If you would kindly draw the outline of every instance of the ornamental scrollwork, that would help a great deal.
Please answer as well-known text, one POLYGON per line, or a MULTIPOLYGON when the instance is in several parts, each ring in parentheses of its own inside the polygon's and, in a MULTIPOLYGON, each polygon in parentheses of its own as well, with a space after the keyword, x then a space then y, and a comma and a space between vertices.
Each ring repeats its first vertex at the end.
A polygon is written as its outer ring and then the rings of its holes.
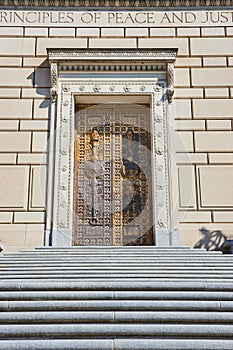
MULTIPOLYGON (((165 7, 189 7, 206 6, 206 0, 143 0, 137 0, 133 1, 125 0, 59 0, 59 7, 71 7, 69 8, 78 7, 101 8, 109 7, 113 8, 126 7, 138 8, 165 7)), ((52 7, 56 6, 55 0, 2 0, 2 6, 23 6, 28 7, 37 6, 52 7)), ((232 0, 221 0, 221 2, 218 0, 208 0, 208 6, 222 6, 232 6, 232 0)))
POLYGON ((167 66, 167 83, 168 85, 167 90, 167 94, 169 103, 171 103, 173 99, 174 91, 174 64, 172 63, 168 63, 167 66))
POLYGON ((53 102, 55 102, 57 98, 57 90, 58 72, 58 66, 56 62, 51 62, 50 70, 51 74, 51 87, 50 91, 51 97, 53 102))

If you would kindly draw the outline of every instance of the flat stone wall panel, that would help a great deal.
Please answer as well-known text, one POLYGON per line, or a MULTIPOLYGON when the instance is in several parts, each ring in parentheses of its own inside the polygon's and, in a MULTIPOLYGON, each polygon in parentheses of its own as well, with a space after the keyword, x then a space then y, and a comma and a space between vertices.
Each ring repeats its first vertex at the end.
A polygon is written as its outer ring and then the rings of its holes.
POLYGON ((26 210, 27 206, 29 177, 29 166, 0 166, 0 199, 1 197, 0 206, 0 210, 13 209, 17 209, 26 210))
POLYGON ((224 56, 233 55, 233 38, 191 38, 191 55, 195 55, 194 56, 198 55, 213 56, 224 56))
POLYGON ((215 28, 207 27, 203 27, 205 28, 201 28, 201 33, 204 38, 204 36, 211 37, 217 37, 221 36, 224 37, 225 35, 225 28, 223 27, 213 27, 215 28))
POLYGON ((179 218, 181 223, 195 223, 199 222, 204 223, 210 223, 211 221, 211 213, 210 211, 198 212, 190 211, 186 211, 184 212, 180 212, 179 218))
POLYGON ((230 120, 207 120, 207 130, 216 130, 214 131, 221 130, 228 130, 228 131, 232 129, 232 121, 230 120))
POLYGON ((0 134, 0 152, 29 152, 30 150, 31 133, 29 132, 5 132, 1 131, 0 134))
POLYGON ((50 28, 49 31, 49 36, 52 37, 75 37, 75 28, 50 28))
POLYGON ((0 86, 10 87, 11 85, 12 87, 19 86, 24 86, 31 87, 33 86, 34 76, 34 70, 30 68, 10 68, 12 69, 4 68, 0 68, 0 86))
POLYGON ((126 31, 125 36, 128 37, 148 37, 148 33, 149 29, 147 28, 126 28, 126 31))
POLYGON ((19 251, 23 249, 32 249, 35 247, 42 246, 44 242, 44 225, 38 224, 0 224, 0 243, 4 250, 4 252, 13 251, 19 251))
MULTIPOLYGON (((124 37, 124 28, 102 28, 101 31, 101 37, 109 37, 113 38, 120 37, 118 38, 124 37)), ((137 35, 136 31, 133 36, 134 37, 138 36, 137 35)))
POLYGON ((87 46, 87 39, 83 38, 78 39, 64 38, 38 38, 37 41, 37 49, 36 54, 39 56, 47 56, 47 48, 59 48, 63 47, 68 48, 86 48, 87 46))
POLYGON ((197 100, 194 100, 193 102, 194 118, 205 119, 228 119, 233 117, 233 100, 229 99, 220 99, 222 100, 214 99, 201 99, 197 100))
POLYGON ((39 165, 43 165, 48 163, 48 156, 47 154, 39 153, 19 153, 17 159, 17 164, 31 164, 31 165, 35 164, 39 165))
POLYGON ((205 97, 208 98, 215 98, 213 99, 220 98, 229 98, 229 89, 227 88, 205 88, 205 97))
POLYGON ((165 37, 175 37, 176 35, 176 33, 175 28, 152 28, 148 29, 150 30, 150 37, 160 37, 158 38, 165 37))
POLYGON ((218 163, 225 164, 233 164, 233 153, 209 153, 209 161, 211 165, 211 163, 220 164, 218 163))
POLYGON ((177 87, 175 88, 174 97, 176 99, 186 99, 195 98, 203 98, 204 92, 205 91, 201 88, 191 88, 185 87, 187 88, 181 88, 177 87))
POLYGON ((0 99, 0 119, 31 119, 32 117, 32 100, 28 99, 0 99))
POLYGON ((200 28, 177 28, 177 36, 180 37, 200 37, 201 33, 200 28))
POLYGON ((14 130, 18 130, 19 125, 19 121, 17 120, 0 120, 0 129, 1 131, 5 130, 7 131, 14 130))
POLYGON ((31 186, 30 201, 30 205, 31 209, 35 210, 37 208, 45 208, 46 192, 46 167, 44 166, 33 166, 31 172, 31 186))
POLYGON ((33 38, 0 38, 1 56, 5 55, 16 56, 34 56, 35 52, 35 39, 33 38))
POLYGON ((233 223, 233 211, 218 211, 213 213, 214 217, 214 222, 221 222, 226 223, 224 222, 229 222, 233 223))
POLYGON ((180 132, 176 132, 175 143, 175 148, 177 152, 193 152, 194 148, 193 147, 193 133, 191 132, 184 131, 180 132))
POLYGON ((191 119, 192 115, 191 104, 191 100, 189 99, 185 100, 179 99, 181 100, 175 100, 174 103, 174 110, 175 118, 178 119, 191 119))
POLYGON ((221 66, 226 67, 227 65, 227 58, 225 57, 204 57, 203 60, 203 66, 216 67, 221 66))
POLYGON ((203 120, 176 120, 175 124, 176 130, 205 130, 205 121, 203 120))
POLYGON ((21 67, 22 65, 22 57, 0 57, 0 66, 2 67, 6 66, 7 67, 21 67))
POLYGON ((44 100, 39 99, 41 100, 34 100, 33 113, 33 118, 36 119, 49 119, 50 117, 50 110, 51 100, 49 99, 44 100))
POLYGON ((17 223, 43 223, 44 221, 44 212, 16 212, 14 216, 14 222, 17 223))
POLYGON ((22 98, 34 98, 44 100, 46 98, 50 98, 50 89, 48 88, 44 88, 38 87, 36 88, 23 88, 22 91, 22 98))
POLYGON ((176 68, 177 67, 202 67, 202 61, 201 57, 177 57, 177 58, 174 64, 176 68))
POLYGON ((176 156, 176 161, 177 165, 181 164, 185 165, 186 164, 207 164, 207 159, 208 161, 207 154, 208 153, 177 153, 176 156))
POLYGON ((229 86, 232 84, 233 76, 233 68, 225 68, 219 67, 217 68, 201 68, 203 69, 196 68, 192 68, 192 83, 194 87, 197 86, 229 86))
POLYGON ((113 38, 103 38, 99 39, 91 38, 89 40, 89 48, 126 48, 124 47, 131 48, 136 48, 137 46, 137 44, 136 39, 126 38, 121 38, 117 39, 113 38))
POLYGON ((19 88, 0 88, 0 98, 20 98, 21 93, 21 89, 19 88))
POLYGON ((233 151, 233 132, 223 131, 224 132, 216 131, 211 131, 209 132, 195 132, 195 141, 196 151, 200 152, 198 151, 204 152, 202 151, 214 152, 218 151, 220 152, 229 151, 227 152, 233 151))
POLYGON ((50 29, 46 28, 39 28, 27 27, 29 28, 25 28, 25 36, 28 37, 48 37, 48 30, 50 29))
POLYGON ((0 212, 0 221, 2 224, 11 223, 12 223, 13 217, 13 212, 0 212))
POLYGON ((175 74, 174 81, 175 87, 188 87, 190 86, 190 82, 189 69, 187 68, 178 68, 175 70, 175 74))
POLYGON ((226 207, 233 208, 233 188, 232 184, 233 174, 233 166, 229 166, 208 166, 199 167, 200 194, 200 204, 202 208, 211 207, 226 207))
POLYGON ((44 225, 42 224, 34 224, 30 223, 26 225, 25 240, 25 245, 29 247, 39 247, 44 245, 44 225))
POLYGON ((0 153, 0 163, 1 165, 10 164, 16 164, 16 162, 17 154, 15 153, 0 153))
POLYGON ((76 31, 76 36, 79 37, 89 38, 90 37, 97 37, 97 39, 100 35, 100 29, 98 28, 77 28, 76 31))
POLYGON ((180 207, 183 208, 195 208, 196 206, 196 198, 195 177, 195 171, 193 166, 183 166, 178 168, 179 187, 180 189, 180 207))
POLYGON ((31 67, 40 69, 41 68, 48 68, 50 67, 49 62, 47 58, 48 57, 23 57, 23 67, 31 67))
POLYGON ((38 132, 34 131, 32 137, 32 151, 35 152, 46 152, 48 149, 48 133, 46 132, 38 132))

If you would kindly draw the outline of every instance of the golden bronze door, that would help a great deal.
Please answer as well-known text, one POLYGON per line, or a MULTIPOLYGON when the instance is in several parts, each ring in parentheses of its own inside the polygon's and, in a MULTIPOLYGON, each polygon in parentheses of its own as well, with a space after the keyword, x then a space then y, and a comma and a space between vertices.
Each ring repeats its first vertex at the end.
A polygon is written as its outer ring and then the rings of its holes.
POLYGON ((152 245, 152 211, 151 188, 151 145, 150 122, 150 110, 147 106, 129 105, 109 105, 105 104, 92 106, 84 105, 77 106, 76 121, 75 158, 74 171, 73 245, 152 245))

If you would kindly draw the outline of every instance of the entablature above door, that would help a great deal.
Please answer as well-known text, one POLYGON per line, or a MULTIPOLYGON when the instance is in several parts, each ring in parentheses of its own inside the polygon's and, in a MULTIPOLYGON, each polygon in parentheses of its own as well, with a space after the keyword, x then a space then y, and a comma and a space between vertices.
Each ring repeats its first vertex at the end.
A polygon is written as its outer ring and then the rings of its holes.
POLYGON ((171 103, 174 92, 174 61, 175 61, 178 49, 174 48, 168 49, 90 49, 56 49, 48 48, 48 57, 51 69, 51 95, 53 100, 56 100, 57 95, 58 79, 61 74, 78 72, 80 74, 89 72, 97 74, 104 73, 111 74, 115 73, 119 74, 124 73, 135 73, 139 74, 144 73, 162 72, 166 73, 168 101, 171 103))

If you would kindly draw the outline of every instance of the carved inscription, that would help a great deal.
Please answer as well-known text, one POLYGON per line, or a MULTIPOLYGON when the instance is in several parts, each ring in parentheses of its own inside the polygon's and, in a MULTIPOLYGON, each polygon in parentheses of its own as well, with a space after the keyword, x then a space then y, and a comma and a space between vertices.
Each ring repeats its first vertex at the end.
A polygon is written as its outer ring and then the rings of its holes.
POLYGON ((111 11, 90 11, 88 12, 80 11, 25 11, 21 10, 15 11, 6 10, 4 11, 0 11, 0 25, 9 25, 18 26, 22 25, 27 26, 59 26, 74 27, 72 26, 83 27, 87 26, 96 27, 100 26, 105 27, 111 26, 122 27, 145 26, 152 27, 156 26, 161 27, 167 27, 176 25, 183 26, 215 26, 220 25, 225 26, 232 25, 233 21, 233 11, 205 11, 201 10, 193 11, 140 11, 141 12, 133 11, 111 11))

